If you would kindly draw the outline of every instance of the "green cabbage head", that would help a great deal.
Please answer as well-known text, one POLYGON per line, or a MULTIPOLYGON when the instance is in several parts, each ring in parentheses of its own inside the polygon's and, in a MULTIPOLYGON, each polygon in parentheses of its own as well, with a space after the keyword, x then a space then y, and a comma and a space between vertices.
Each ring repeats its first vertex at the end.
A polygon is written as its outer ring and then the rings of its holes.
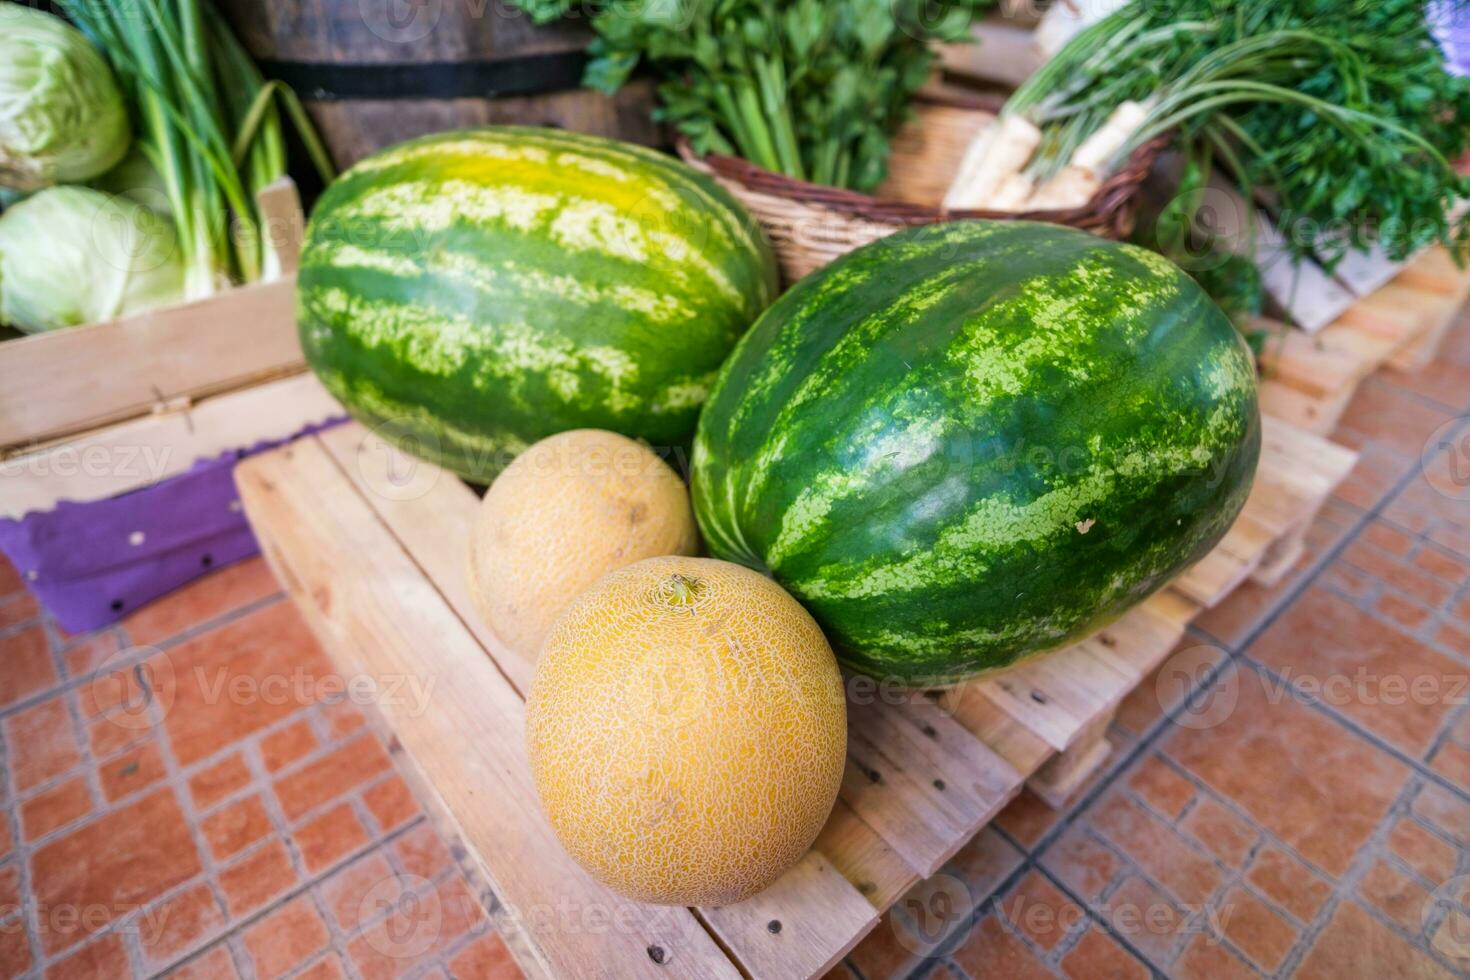
POLYGON ((102 321, 184 301, 184 267, 172 221, 132 200, 76 186, 58 186, 38 192, 0 214, 0 321, 30 333, 102 321))
POLYGON ((108 64, 82 33, 56 16, 15 3, 0 2, 0 185, 31 191, 58 183, 81 182, 101 174, 120 161, 129 147, 130 131, 124 100, 108 64))

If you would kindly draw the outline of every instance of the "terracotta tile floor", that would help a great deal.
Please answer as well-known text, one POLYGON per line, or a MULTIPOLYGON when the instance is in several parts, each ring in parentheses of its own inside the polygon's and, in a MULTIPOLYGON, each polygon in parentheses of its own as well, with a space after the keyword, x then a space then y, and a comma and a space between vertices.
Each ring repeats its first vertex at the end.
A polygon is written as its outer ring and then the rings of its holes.
POLYGON ((194 977, 520 977, 520 973, 451 854, 398 772, 394 748, 369 730, 310 633, 260 559, 228 567, 92 636, 66 636, 38 610, 7 565, 0 569, 0 937, 0 976, 119 977, 167 974, 194 977))
MULTIPOLYGON (((1311 529, 1306 556, 1276 589, 1247 586, 1204 617, 1155 677, 1124 702, 1110 733, 1113 755, 1074 804, 1058 813, 1025 793, 936 877, 918 886, 903 907, 956 909, 938 933, 888 918, 833 972, 839 978, 934 977, 1447 977, 1470 972, 1470 454, 1452 455, 1470 433, 1470 317, 1452 333, 1438 362, 1419 377, 1388 372, 1369 381, 1347 413, 1337 438, 1363 451, 1365 459, 1311 529)), ((166 973, 194 977, 505 977, 519 973, 450 850, 399 773, 398 749, 367 728, 319 648, 262 563, 253 560, 221 571, 93 636, 64 636, 0 562, 0 976, 105 977, 166 973)))

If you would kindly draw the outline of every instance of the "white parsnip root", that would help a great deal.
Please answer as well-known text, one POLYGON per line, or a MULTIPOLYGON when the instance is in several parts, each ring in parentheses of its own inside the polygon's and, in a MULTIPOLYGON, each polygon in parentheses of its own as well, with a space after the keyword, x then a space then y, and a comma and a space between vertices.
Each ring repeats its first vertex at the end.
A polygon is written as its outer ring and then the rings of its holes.
POLYGON ((1050 4, 1033 33, 1032 45, 1042 59, 1051 59, 1082 29, 1101 20, 1126 6, 1127 0, 1060 0, 1050 4))
POLYGON ((999 211, 1018 211, 1023 209, 1028 199, 1033 195, 1034 183, 1031 179, 1018 172, 1005 178, 987 204, 987 208, 999 211))
POLYGON ((988 153, 989 147, 998 129, 998 124, 994 118, 989 118, 969 142, 959 167, 951 183, 951 194, 954 188, 973 184, 982 162, 988 153))
POLYGON ((1084 167, 1069 166, 1039 186, 1026 202, 1023 210, 1058 210, 1082 207, 1090 200, 1102 184, 1102 180, 1096 171, 1084 167))
MULTIPOLYGON (((951 209, 992 208, 992 200, 1011 176, 1016 176, 1030 159, 1040 141, 1041 131, 1029 121, 1017 115, 1003 115, 975 137, 976 141, 985 140, 985 145, 978 151, 979 157, 968 176, 963 168, 944 199, 944 207, 951 209)), ((967 149, 966 160, 970 160, 971 154, 967 149)))
POLYGON ((1071 165, 1090 169, 1098 173, 1106 173, 1113 158, 1148 118, 1148 109, 1144 104, 1131 100, 1120 103, 1109 116, 1104 125, 1094 132, 1076 149, 1070 162, 1071 165))
POLYGON ((998 211, 1055 210, 1082 207, 1094 196, 1119 154, 1149 118, 1149 104, 1129 101, 1119 104, 1100 127, 1077 146, 1066 166, 1046 180, 1025 172, 1041 139, 1040 129, 1018 114, 1005 114, 983 127, 968 147, 961 167, 943 202, 947 208, 981 209, 998 211))

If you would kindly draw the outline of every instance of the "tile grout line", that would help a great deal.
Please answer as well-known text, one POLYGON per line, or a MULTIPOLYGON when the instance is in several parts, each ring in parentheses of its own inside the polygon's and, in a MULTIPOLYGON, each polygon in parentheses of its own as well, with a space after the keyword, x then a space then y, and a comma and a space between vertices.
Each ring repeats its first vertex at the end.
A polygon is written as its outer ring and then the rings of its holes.
MULTIPOLYGON (((1237 809, 1186 770, 1180 774, 1191 783, 1195 792, 1188 807, 1176 818, 1171 819, 1126 784, 1116 790, 1153 815, 1201 856, 1212 861, 1221 873, 1221 879, 1211 893, 1210 899, 1222 898, 1232 890, 1242 891, 1280 916, 1290 925, 1302 921, 1256 887, 1248 878, 1248 869, 1263 846, 1272 845, 1294 854, 1294 849, 1247 815, 1238 814, 1258 838, 1236 868, 1185 833, 1181 823, 1201 799, 1207 799, 1233 813, 1237 809)), ((1123 866, 1142 877, 1167 896, 1178 898, 1176 892, 1142 866, 1124 848, 1094 826, 1086 830, 1117 857, 1123 866)), ((1203 915, 1198 932, 1212 937, 1216 943, 1236 953, 1241 960, 1255 966, 1255 961, 1232 940, 1213 928, 1207 908, 1211 907, 1210 900, 1199 903, 1203 915)), ((1182 947, 1170 957, 1171 966, 1183 952, 1182 947)), ((1160 755, 1172 767, 1183 769, 1166 756, 1160 755)))
MULTIPOLYGON (((1106 776, 1068 808, 1068 812, 1040 838, 1028 856, 1034 855, 1039 868, 1039 859, 1114 782, 1122 770, 1147 753, 1169 728, 1174 726, 1175 719, 1220 680, 1225 668, 1237 661, 1255 662, 1239 653, 1250 645, 1298 600, 1301 596, 1382 511, 1385 506, 1413 482, 1421 467, 1412 466, 1369 508, 1360 510, 1341 538, 1324 552, 1261 620, 1251 626, 1234 646, 1223 643, 1218 644, 1226 656, 1219 664, 1212 665, 1201 680, 1171 709, 1166 709, 1135 742, 1120 761, 1106 776)), ((1457 435, 1470 431, 1470 426, 1463 422, 1456 430, 1457 435)), ((1419 765, 1411 765, 1411 772, 1422 774, 1423 770, 1419 765)), ((1071 890, 1059 884, 1063 891, 1075 898, 1071 890)), ((1331 719, 1343 724, 1334 714, 1331 719)))
POLYGON ((1345 902, 1351 902, 1412 947, 1454 974, 1460 969, 1442 957, 1424 937, 1410 934, 1404 927, 1384 914, 1360 889, 1363 880, 1375 865, 1385 858, 1385 843, 1393 825, 1410 813, 1412 801, 1424 787, 1414 773, 1391 803, 1373 830, 1353 856, 1348 868, 1332 882, 1332 891, 1283 963, 1280 975, 1285 977, 1297 969, 1310 951, 1311 946, 1330 923, 1337 909, 1345 902))
MULTIPOLYGON (((977 905, 977 910, 991 904, 999 912, 999 896, 1016 885, 1025 874, 1033 870, 1052 883, 1064 894, 1076 900, 1075 894, 1050 871, 1041 864, 1041 859, 1059 839, 1063 832, 1076 824, 1077 818, 1110 788, 1117 786, 1117 780, 1128 767, 1149 751, 1165 731, 1177 721, 1180 711, 1166 712, 1160 718, 1155 720, 1127 751, 1122 753, 1112 766, 1108 767, 1098 785, 1069 809, 1071 813, 1037 840, 1034 850, 1020 846, 1009 833, 995 826, 1001 837, 1021 852, 1022 858, 1020 865, 1010 874, 977 905)), ((326 878, 379 847, 399 838, 422 824, 427 818, 421 813, 400 827, 393 833, 382 837, 372 836, 368 844, 339 861, 329 865, 315 878, 303 873, 304 859, 288 831, 290 823, 284 822, 284 814, 279 811, 279 803, 269 791, 271 777, 266 775, 260 791, 267 803, 267 809, 271 814, 273 827, 280 835, 293 867, 307 881, 299 888, 279 897, 243 921, 229 926, 228 930, 193 952, 185 959, 193 959, 240 935, 243 929, 276 912, 304 892, 308 893, 334 939, 339 932, 334 921, 324 910, 317 889, 326 878)), ((1226 659, 1206 673, 1202 680, 1181 699, 1181 705, 1197 699, 1209 688, 1219 683, 1226 668, 1233 659, 1249 666, 1259 675, 1275 677, 1274 673, 1245 652, 1266 628, 1293 606, 1307 589, 1320 580, 1321 575, 1341 554, 1350 543, 1360 539, 1365 528, 1380 517, 1385 505, 1399 495, 1409 483, 1402 477, 1372 508, 1360 512, 1360 516, 1354 519, 1348 531, 1336 545, 1326 551, 1321 559, 1288 591, 1286 596, 1270 614, 1252 627, 1234 650, 1221 643, 1227 654, 1226 659)), ((68 712, 69 721, 76 735, 93 803, 104 811, 111 805, 124 804, 141 798, 143 794, 171 785, 182 796, 185 809, 193 817, 199 816, 184 790, 183 773, 186 768, 178 764, 171 747, 160 744, 159 748, 165 757, 165 767, 168 774, 168 782, 155 782, 109 802, 98 788, 98 768, 92 754, 88 734, 79 718, 79 708, 75 701, 81 682, 77 677, 34 698, 34 703, 42 703, 52 697, 61 697, 68 712)), ((1407 811, 1407 804, 1421 788, 1420 780, 1438 781, 1457 796, 1467 795, 1452 784, 1446 783, 1432 771, 1426 771, 1421 764, 1411 758, 1406 757, 1398 761, 1405 761, 1411 769, 1412 776, 1362 849, 1354 856, 1354 863, 1365 862, 1369 865, 1384 855, 1369 851, 1370 843, 1384 836, 1396 817, 1407 811)), ((259 761, 261 748, 258 740, 273 730, 278 730, 300 718, 293 714, 276 725, 260 729, 237 743, 232 743, 210 757, 195 763, 201 770, 211 764, 208 760, 239 751, 246 760, 253 779, 258 780, 264 764, 259 761)), ((1059 959, 1067 951, 1071 950, 1086 932, 1089 925, 1093 923, 1138 956, 1149 969, 1157 972, 1150 959, 1139 952, 1112 931, 1110 924, 1093 915, 1087 903, 1078 901, 1080 905, 1089 912, 1080 928, 1074 927, 1043 959, 1059 959)), ((182 632, 162 645, 151 649, 165 649, 174 647, 241 618, 278 600, 280 594, 256 600, 208 623, 182 632)), ((361 793, 368 784, 357 785, 349 794, 333 799, 303 814, 297 824, 305 824, 318 815, 345 803, 365 827, 374 830, 379 826, 372 814, 364 809, 361 793)), ((1328 705, 1319 705, 1318 710, 1332 720, 1397 758, 1402 754, 1383 743, 1381 739, 1362 729, 1349 719, 1340 716, 1328 705)), ((356 967, 345 953, 345 948, 331 943, 311 958, 293 968, 293 973, 299 973, 328 956, 331 949, 342 949, 344 964, 351 975, 357 975, 356 967)), ((307 767, 316 759, 326 756, 342 746, 327 744, 282 768, 284 773, 307 767)), ((1318 919, 1324 910, 1337 907, 1339 893, 1349 889, 1349 871, 1345 873, 1336 879, 1334 894, 1319 910, 1318 919)), ((494 931, 477 924, 456 940, 452 947, 459 950, 486 932, 494 931)), ((61 659, 61 654, 48 634, 48 649, 59 678, 69 678, 61 659)), ((11 798, 0 813, 0 817, 9 815, 13 825, 18 823, 20 800, 11 798)), ((1444 728, 1436 738, 1436 745, 1447 739, 1454 718, 1464 711, 1456 711, 1447 716, 1444 728)), ((417 974, 434 969, 452 953, 444 951, 436 962, 421 964, 410 972, 417 974)), ((69 954, 107 934, 110 928, 85 938, 81 944, 75 944, 64 951, 69 954)), ((7 720, 26 707, 18 702, 0 712, 0 718, 7 720)), ((314 704, 308 710, 310 719, 321 725, 320 704, 314 704)), ((932 972, 943 960, 937 953, 921 971, 932 972)), ((191 820, 190 825, 197 846, 202 833, 198 820, 191 820)), ((212 854, 207 846, 199 846, 202 859, 207 865, 212 863, 212 854)), ((394 855, 384 852, 390 864, 401 875, 400 861, 394 855)), ((6 778, 4 748, 0 745, 0 778, 6 778)), ((1151 813, 1155 812, 1148 802, 1137 798, 1130 790, 1128 795, 1151 813)), ((197 879, 192 879, 177 889, 162 893, 171 895, 193 886, 197 879)), ((435 875, 433 881, 443 881, 453 876, 453 870, 448 870, 435 875)), ((1397 931, 1397 926, 1382 917, 1376 908, 1369 907, 1369 912, 1379 919, 1386 922, 1397 931)), ((1227 876, 1217 888, 1217 892, 1228 890, 1233 880, 1227 876)), ((165 742, 161 721, 155 731, 155 739, 160 743, 165 742)), ((1149 874, 1129 861, 1143 878, 1157 885, 1149 874)), ((220 802, 211 812, 225 809, 231 802, 220 802)), ((1031 945, 1036 945, 1029 937, 1017 934, 1017 938, 1031 945)), ((390 769, 379 782, 391 779, 395 769, 390 769)), ((131 746, 106 758, 112 758, 132 750, 131 746)), ((211 878, 211 885, 218 886, 213 881, 214 870, 208 870, 204 873, 211 878)), ((1411 480, 1418 470, 1412 469, 1405 475, 1411 480)), ((1298 948, 1306 935, 1305 930, 1293 950, 1298 948)), ((33 789, 29 799, 45 790, 33 789)), ((243 791, 225 799, 230 800, 243 796, 243 791)), ((1213 855, 1204 855, 1218 864, 1222 863, 1213 855)), ((1282 970, 1292 957, 1289 953, 1283 962, 1282 970)), ((247 848, 242 853, 252 853, 260 848, 247 848)), ((360 935, 365 929, 360 923, 356 934, 360 935)), ((0 631, 0 635, 8 635, 16 630, 0 631)), ((1196 782, 1197 792, 1205 785, 1196 782)), ((344 745, 352 741, 349 737, 344 739, 344 745)), ((157 706, 154 702, 151 706, 156 714, 157 706)), ((1117 885, 1117 872, 1112 884, 1117 885)), ((1170 890, 1159 887, 1168 895, 1170 890)), ((30 627, 23 624, 17 629, 30 627)), ((253 964, 248 964, 248 969, 253 969, 253 964)), ((19 835, 13 835, 18 842, 19 835)), ((242 971, 242 976, 250 975, 242 971)))
MULTIPOLYGON (((59 671, 56 684, 0 707, 0 722, 63 693, 77 689, 104 676, 103 667, 110 672, 127 669, 155 654, 167 651, 215 630, 229 625, 285 599, 284 592, 277 592, 251 601, 156 644, 129 645, 126 640, 115 653, 106 658, 103 665, 75 675, 59 671)), ((56 633, 56 642, 62 643, 61 654, 80 647, 88 640, 74 637, 72 642, 67 643, 56 633)), ((127 635, 122 623, 99 630, 98 634, 115 631, 123 636, 127 635)), ((50 633, 54 622, 48 617, 42 617, 38 622, 50 633)), ((7 638, 0 633, 0 640, 7 638)))
POLYGON ((1287 976, 1298 968, 1320 936, 1327 928, 1343 901, 1351 901, 1356 897, 1361 880, 1377 855, 1370 850, 1375 839, 1380 835, 1403 801, 1410 799, 1418 790, 1417 780, 1411 775, 1384 813, 1373 830, 1358 848, 1342 873, 1331 877, 1330 882, 1331 890, 1284 959, 1279 972, 1280 976, 1287 976))
MULTIPOLYGON (((65 945, 53 953, 48 952, 42 939, 41 922, 42 913, 31 877, 30 858, 39 850, 62 837, 66 829, 95 814, 100 814, 107 806, 91 756, 89 740, 74 697, 58 688, 30 707, 46 703, 53 696, 58 700, 76 744, 77 760, 75 765, 59 776, 30 787, 23 800, 17 783, 11 785, 10 805, 15 815, 11 852, 6 858, 15 860, 23 908, 22 915, 32 946, 32 971, 39 975, 43 967, 60 961, 91 942, 97 941, 111 929, 106 928, 65 945), (87 788, 90 806, 87 815, 47 831, 33 839, 26 838, 20 810, 26 803, 74 778, 78 769, 87 788)), ((42 629, 46 639, 48 657, 58 679, 66 677, 60 636, 49 629, 42 629)), ((128 949, 130 968, 136 969, 136 960, 128 949)), ((16 712, 2 718, 6 723, 20 713, 16 712)))
MULTIPOLYGON (((195 801, 189 777, 184 775, 188 768, 180 764, 170 739, 166 739, 165 720, 155 698, 151 704, 159 713, 157 721, 157 737, 160 742, 169 742, 165 754, 165 766, 170 775, 170 782, 175 784, 179 803, 189 824, 191 835, 200 858, 204 883, 217 906, 223 912, 225 929, 221 936, 210 940, 207 945, 216 945, 223 937, 226 951, 232 961, 236 971, 241 977, 253 977, 253 964, 241 957, 233 945, 227 942, 232 927, 232 914, 228 898, 220 881, 221 862, 216 860, 211 843, 203 834, 204 818, 200 813, 195 801)), ((243 860, 242 854, 248 855, 264 849, 269 842, 258 847, 248 847, 226 857, 243 860)), ((238 751, 243 759, 247 756, 247 748, 232 742, 230 747, 238 751)), ((156 972, 160 976, 173 968, 166 963, 156 972)), ((264 797, 269 786, 267 782, 260 788, 260 796, 264 797)), ((235 796, 241 801, 248 798, 238 792, 235 796)), ((252 741, 261 733, 255 732, 248 738, 252 741)), ((218 812, 233 802, 219 806, 218 812)))
MULTIPOLYGON (((983 916, 986 905, 998 905, 998 896, 1014 887, 1028 869, 1040 871, 1075 902, 1085 909, 1089 920, 1095 923, 1157 973, 1158 969, 1148 957, 1130 943, 1115 934, 1113 929, 1094 914, 1090 903, 1082 901, 1070 888, 1056 881, 1055 877, 1040 864, 1041 857, 1103 791, 1112 785, 1118 776, 1138 755, 1145 737, 1163 727, 1169 719, 1171 711, 1167 711, 1134 741, 1134 745, 1110 762, 1102 776, 1091 789, 1066 806, 1062 817, 1028 848, 1000 825, 993 822, 989 826, 1022 854, 1023 860, 1020 866, 996 884, 986 896, 977 903, 967 926, 944 940, 936 950, 934 956, 949 956, 960 942, 957 937, 961 933, 968 934, 983 916)), ((1213 676, 1229 662, 1229 656, 1211 666, 1205 676, 1178 703, 1173 710, 1179 712, 1213 680, 1213 676)), ((1137 868, 1144 878, 1156 887, 1162 887, 1141 869, 1137 868)), ((1136 867, 1136 863, 1129 859, 1126 863, 1136 867)), ((1114 879, 1109 886, 1118 884, 1114 879)))
MULTIPOLYGON (((1093 905, 1106 894, 1116 894, 1129 877, 1119 880, 1119 873, 1137 877, 1171 900, 1178 900, 1184 921, 1168 957, 1169 965, 1173 964, 1188 945, 1188 936, 1206 935, 1216 944, 1234 952, 1242 961, 1254 966, 1254 961, 1230 939, 1213 929, 1208 910, 1212 900, 1238 888, 1274 910, 1279 908, 1271 897, 1260 894, 1246 876, 1246 869, 1261 846, 1276 841, 1268 829, 1263 827, 1259 839, 1237 869, 1183 831, 1179 824, 1198 800, 1207 797, 1219 805, 1220 801, 1204 784, 1190 778, 1194 791, 1190 804, 1175 819, 1158 810, 1129 786, 1117 786, 1116 791, 1171 830, 1196 856, 1212 863, 1220 873, 1220 879, 1212 889, 1208 898, 1199 902, 1188 902, 1097 827, 1079 828, 1119 860, 1120 869, 1099 891, 1098 899, 1086 900, 1038 858, 1037 865, 1056 886, 1076 903, 1093 913, 1093 905)), ((1122 943, 1156 970, 1163 971, 1152 958, 1128 941, 1122 943)), ((1099 915, 1091 915, 1101 925, 1109 925, 1099 915)), ((1288 923, 1296 918, 1287 913, 1288 923)))
MULTIPOLYGON (((1024 848, 999 826, 995 827, 1007 840, 1020 848, 1024 856, 1023 864, 993 889, 986 899, 977 904, 972 920, 963 931, 967 933, 979 919, 985 906, 994 903, 997 896, 1013 887, 1028 868, 1040 868, 1039 859, 1115 781, 1121 772, 1145 754, 1172 724, 1175 717, 1190 709, 1198 698, 1208 691, 1235 659, 1228 644, 1218 643, 1224 658, 1210 666, 1196 683, 1174 706, 1167 708, 1136 739, 1098 782, 1066 807, 1066 811, 1052 827, 1048 828, 1030 849, 1024 848)), ((1370 511, 1359 511, 1340 541, 1317 561, 1309 572, 1289 590, 1273 612, 1273 616, 1291 605, 1312 581, 1350 541, 1358 535, 1370 519, 1370 511)), ((1248 644, 1264 627, 1265 619, 1247 632, 1241 643, 1248 644)), ((946 956, 957 942, 949 937, 939 948, 946 956)), ((1125 942, 1124 946, 1134 955, 1141 955, 1136 948, 1125 942)), ((1076 901, 1077 896, 1062 884, 1061 889, 1076 901)), ((1150 958, 1140 957, 1152 969, 1157 969, 1150 958)), ((1385 499, 1397 493, 1397 487, 1385 494, 1385 499)), ((1101 924, 1088 907, 1088 916, 1101 924)))
MULTIPOLYGON (((411 819, 390 833, 384 832, 313 873, 306 868, 288 820, 272 788, 275 781, 305 769, 371 733, 353 730, 334 737, 327 722, 321 719, 322 701, 308 703, 194 764, 202 769, 211 765, 210 759, 238 754, 251 778, 247 785, 205 808, 206 814, 215 814, 257 796, 299 882, 299 887, 271 897, 266 904, 233 922, 228 903, 219 895, 220 904, 226 911, 226 929, 190 956, 223 944, 242 977, 254 976, 254 962, 243 945, 245 932, 304 893, 322 917, 330 936, 335 925, 321 908, 315 892, 318 885, 375 848, 385 846, 411 830, 418 822, 411 819), (304 721, 320 744, 272 772, 265 762, 261 744, 262 740, 304 721)), ((336 806, 353 799, 364 787, 360 784, 347 793, 304 811, 297 822, 297 829, 336 806)), ((226 856, 232 868, 276 843, 267 837, 226 856)), ((344 969, 352 979, 359 976, 344 947, 340 951, 344 969)), ((214 863, 212 852, 206 852, 206 860, 214 863)))
POLYGON ((1349 716, 1341 715, 1335 707, 1304 691, 1291 681, 1249 655, 1241 654, 1234 659, 1271 682, 1284 692, 1290 691, 1283 696, 1344 727, 1396 761, 1411 769, 1414 774, 1431 782, 1459 797, 1466 803, 1470 803, 1470 792, 1365 727, 1349 716))
MULTIPOLYGON (((202 837, 202 824, 194 807, 184 767, 179 765, 166 738, 165 718, 147 674, 138 674, 138 681, 143 687, 150 719, 147 738, 124 751, 136 751, 152 742, 164 767, 165 777, 110 801, 100 794, 100 807, 89 823, 106 816, 106 811, 141 800, 148 794, 167 791, 174 797, 187 823, 191 839, 200 857, 200 872, 154 896, 146 903, 146 908, 156 912, 202 882, 222 909, 227 909, 219 889, 212 854, 202 837)), ((143 964, 145 954, 135 927, 145 915, 145 905, 140 906, 115 920, 85 941, 94 941, 110 933, 131 937, 133 941, 124 940, 137 976, 149 975, 143 964)), ((97 780, 100 764, 91 753, 90 738, 84 735, 83 750, 91 781, 97 780)), ((120 624, 115 628, 120 635, 121 649, 129 649, 130 640, 125 627, 120 624)), ((73 688, 62 695, 72 702, 77 696, 73 688)), ((87 671, 85 677, 97 677, 101 671, 87 671)), ((109 713, 105 712, 93 721, 106 721, 109 713)), ((61 833, 53 832, 55 838, 60 840, 61 833)), ((134 665, 142 663, 142 657, 134 665)))
MULTIPOLYGON (((101 818, 112 807, 133 803, 152 792, 171 788, 189 819, 191 836, 201 858, 201 873, 153 897, 148 906, 155 910, 204 881, 219 907, 225 910, 225 929, 181 958, 162 967, 167 971, 225 945, 242 976, 249 976, 253 965, 240 962, 229 940, 305 891, 313 891, 313 903, 319 905, 313 890, 326 879, 374 849, 387 846, 426 821, 422 812, 391 831, 383 832, 375 817, 364 809, 360 794, 367 788, 390 781, 396 775, 396 763, 375 779, 301 814, 304 823, 346 801, 354 815, 373 836, 361 847, 326 866, 316 875, 303 874, 291 835, 283 830, 282 815, 272 822, 304 883, 236 923, 229 923, 228 904, 221 898, 213 852, 202 838, 202 815, 187 791, 188 770, 198 774, 240 753, 253 780, 245 787, 214 802, 203 813, 217 813, 258 791, 271 805, 269 776, 261 777, 263 763, 254 760, 259 751, 259 740, 303 720, 313 723, 313 735, 324 744, 285 765, 277 775, 286 775, 305 768, 361 737, 374 737, 369 730, 350 730, 337 737, 330 732, 330 723, 321 717, 322 702, 312 703, 234 743, 228 744, 185 767, 178 763, 170 745, 163 745, 165 728, 158 714, 160 707, 150 694, 149 710, 153 715, 150 740, 156 743, 165 767, 165 777, 109 802, 97 787, 98 761, 92 754, 87 726, 82 723, 78 695, 84 684, 105 674, 99 667, 73 676, 59 663, 61 650, 80 648, 87 640, 69 644, 48 630, 48 650, 59 678, 67 679, 24 703, 18 703, 4 713, 7 717, 54 698, 61 698, 68 714, 68 724, 78 745, 78 764, 60 777, 38 784, 26 798, 31 798, 71 779, 79 767, 86 775, 94 809, 84 817, 54 829, 33 841, 23 842, 19 833, 13 834, 12 851, 22 872, 27 866, 25 855, 75 830, 77 824, 101 818)), ((141 914, 140 907, 62 949, 49 960, 54 963, 109 934, 124 929, 141 914)), ((279 599, 280 594, 236 608, 232 613, 209 620, 207 626, 189 629, 180 634, 199 635, 238 619, 279 599)), ((439 956, 442 961, 494 929, 483 923, 473 926, 439 956)), ((134 972, 143 975, 139 953, 132 943, 125 943, 134 972)), ((48 959, 32 934, 33 962, 39 969, 48 959)), ((160 647, 149 647, 126 659, 133 665, 140 663, 160 647)), ((0 814, 8 819, 22 801, 11 795, 0 814)), ((358 975, 344 947, 340 952, 349 976, 358 975)), ((244 848, 230 858, 246 857, 268 845, 268 841, 260 846, 244 848)), ((454 874, 451 867, 435 877, 435 889, 454 874)), ((140 747, 135 743, 107 756, 116 759, 140 747)), ((119 649, 128 649, 125 631, 119 626, 109 629, 123 635, 119 649)), ((169 640, 162 645, 167 649, 182 641, 169 640)), ((107 662, 107 674, 119 665, 107 662)), ((0 745, 0 762, 4 759, 5 748, 0 745)), ((438 961, 423 968, 433 969, 438 961)))
MULTIPOLYGON (((1114 924, 1104 919, 1094 908, 1095 902, 1083 901, 1072 888, 1037 860, 1035 864, 1035 870, 1084 912, 1088 925, 1094 925, 1111 938, 1151 971, 1162 975, 1163 971, 1154 961, 1153 957, 1149 956, 1128 937, 1119 931, 1114 924)), ((1105 895, 1115 895, 1123 886, 1127 879, 1120 881, 1116 872, 1113 879, 1108 882, 1099 894, 1099 901, 1105 895)), ((1169 895, 1141 869, 1137 868, 1144 880, 1169 895)), ((1184 920, 1186 925, 1194 919, 1197 913, 1191 912, 1184 920)), ((1182 942, 1177 936, 1174 941, 1176 948, 1182 942)), ((1181 936, 1190 934, 1186 931, 1181 931, 1181 936)))
MULTIPOLYGON (((1341 538, 1330 547, 1285 594, 1275 606, 1246 632, 1236 644, 1218 643, 1227 658, 1219 664, 1211 666, 1204 678, 1187 693, 1173 709, 1166 709, 1130 747, 1123 765, 1128 765, 1147 752, 1172 724, 1179 711, 1215 684, 1220 678, 1224 665, 1238 659, 1237 652, 1247 648, 1298 600, 1323 572, 1362 532, 1387 503, 1412 483, 1418 469, 1412 466, 1370 509, 1360 510, 1341 538)), ((1035 849, 1038 853, 1047 849, 1065 827, 1074 822, 1077 815, 1094 801, 1112 780, 1104 781, 1087 792, 1065 816, 1038 841, 1035 849)), ((1470 421, 1456 429, 1456 435, 1470 430, 1470 421)), ((1115 767, 1113 775, 1122 768, 1115 767)))
MULTIPOLYGON (((1447 413, 1453 417, 1464 415, 1466 410, 1453 407, 1415 389, 1398 383, 1380 371, 1375 371, 1364 379, 1365 383, 1374 381, 1387 386, 1397 393, 1405 395, 1418 402, 1424 407, 1432 408, 1447 413)), ((1388 365, 1388 369, 1403 374, 1416 373, 1401 370, 1388 365)))
MULTIPOLYGON (((315 874, 272 897, 266 904, 231 922, 226 909, 227 927, 205 943, 167 964, 158 973, 166 973, 206 954, 214 948, 241 936, 271 914, 320 885, 335 874, 378 848, 391 844, 423 824, 427 819, 422 813, 377 840, 368 842, 315 874)), ((348 937, 355 938, 364 928, 375 924, 392 912, 391 908, 382 915, 363 922, 348 937)), ((253 962, 250 972, 240 974, 243 978, 253 975, 253 962)), ((250 851, 259 851, 262 847, 252 847, 250 851)))

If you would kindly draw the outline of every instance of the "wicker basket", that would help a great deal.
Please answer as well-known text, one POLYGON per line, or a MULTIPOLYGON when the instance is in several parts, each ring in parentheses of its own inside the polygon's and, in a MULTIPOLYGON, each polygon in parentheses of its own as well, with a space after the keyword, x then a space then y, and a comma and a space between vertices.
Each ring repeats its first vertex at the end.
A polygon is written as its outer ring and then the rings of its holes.
POLYGON ((1118 171, 1108 177, 1084 207, 1063 210, 1012 212, 945 209, 936 205, 947 191, 973 135, 1001 107, 1000 97, 974 96, 922 96, 916 105, 916 118, 904 126, 894 138, 887 181, 878 189, 878 196, 801 181, 765 170, 740 158, 714 154, 699 158, 681 137, 678 142, 679 153, 689 164, 715 177, 752 211, 770 236, 786 280, 792 282, 862 244, 887 236, 902 227, 961 219, 1038 220, 1080 228, 1109 238, 1122 238, 1131 231, 1140 186, 1166 140, 1159 139, 1140 147, 1118 171))

